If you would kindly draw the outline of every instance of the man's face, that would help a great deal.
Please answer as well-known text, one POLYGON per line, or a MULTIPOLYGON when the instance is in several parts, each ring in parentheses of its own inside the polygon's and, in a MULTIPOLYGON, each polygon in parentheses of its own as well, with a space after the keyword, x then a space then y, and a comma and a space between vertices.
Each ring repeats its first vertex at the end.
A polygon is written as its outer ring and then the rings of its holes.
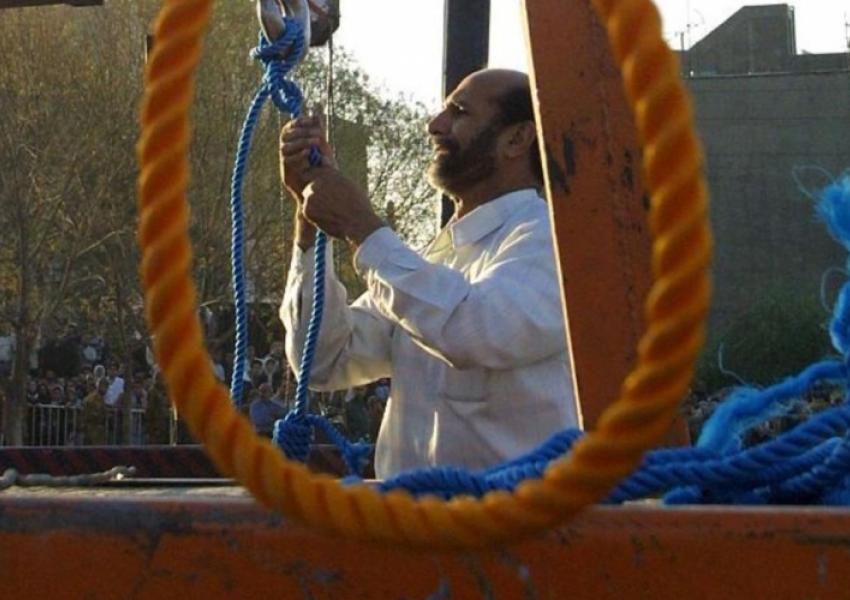
POLYGON ((251 366, 251 372, 252 376, 257 377, 261 375, 263 371, 263 364, 259 361, 254 361, 251 366))
POLYGON ((445 137, 435 143, 438 149, 428 171, 428 179, 434 187, 452 194, 460 194, 477 184, 491 177, 496 171, 497 166, 495 151, 499 128, 490 124, 464 144, 451 137, 445 137))
POLYGON ((497 107, 490 97, 490 91, 479 82, 467 80, 447 99, 444 109, 429 122, 428 131, 435 149, 435 154, 428 171, 429 182, 435 187, 451 194, 460 194, 492 176, 497 170, 497 146, 499 134, 502 129, 498 121, 497 107))

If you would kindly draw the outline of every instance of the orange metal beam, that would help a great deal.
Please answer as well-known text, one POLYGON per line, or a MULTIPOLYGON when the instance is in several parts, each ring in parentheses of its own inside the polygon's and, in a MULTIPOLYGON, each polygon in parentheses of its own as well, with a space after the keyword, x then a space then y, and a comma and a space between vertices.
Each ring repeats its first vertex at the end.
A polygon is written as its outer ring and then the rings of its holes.
POLYGON ((592 427, 602 412, 618 396, 620 384, 636 362, 636 345, 643 331, 642 305, 650 284, 650 237, 647 226, 648 202, 642 181, 641 150, 632 114, 625 97, 621 76, 610 51, 606 34, 588 0, 527 0, 525 4, 530 52, 532 85, 536 95, 539 130, 550 159, 547 171, 547 190, 556 236, 576 389, 585 427, 592 427))
POLYGON ((18 600, 50 598, 259 598, 271 594, 279 598, 378 598, 476 598, 713 599, 717 598, 828 599, 846 597, 850 579, 850 511, 806 508, 772 509, 732 508, 663 509, 641 506, 591 509, 562 529, 512 547, 480 553, 427 553, 330 539, 287 523, 259 508, 249 498, 171 491, 159 498, 150 490, 136 496, 126 492, 99 498, 104 492, 76 492, 44 497, 36 493, 15 491, 0 496, 0 572, 5 573, 1 597, 18 600))

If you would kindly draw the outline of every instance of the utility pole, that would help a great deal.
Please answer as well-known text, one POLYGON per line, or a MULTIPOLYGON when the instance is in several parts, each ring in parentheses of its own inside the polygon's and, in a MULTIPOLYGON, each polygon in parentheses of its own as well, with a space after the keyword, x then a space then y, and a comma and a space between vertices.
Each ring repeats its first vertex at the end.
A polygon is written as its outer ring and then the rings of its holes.
POLYGON ((844 16, 845 40, 846 55, 847 61, 847 69, 850 70, 850 20, 848 20, 848 15, 845 11, 844 16))
MULTIPOLYGON (((489 55, 489 42, 490 0, 445 0, 444 26, 443 83, 443 95, 444 99, 468 75, 487 66, 489 55)), ((454 212, 454 206, 450 199, 444 196, 442 201, 440 225, 444 225, 454 212)))
POLYGON ((845 39, 846 47, 850 54, 850 22, 848 19, 847 13, 845 13, 844 16, 845 35, 845 39))
POLYGON ((32 7, 38 7, 54 5, 66 5, 78 7, 95 6, 103 6, 103 0, 0 0, 0 10, 5 9, 32 7))

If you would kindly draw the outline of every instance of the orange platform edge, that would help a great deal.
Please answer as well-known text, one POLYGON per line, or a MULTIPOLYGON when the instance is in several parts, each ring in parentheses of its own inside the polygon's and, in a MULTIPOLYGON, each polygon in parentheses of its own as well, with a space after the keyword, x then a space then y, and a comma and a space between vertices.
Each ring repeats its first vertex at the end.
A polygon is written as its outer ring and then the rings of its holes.
MULTIPOLYGON (((110 491, 77 490, 61 493, 17 491, 0 494, 0 573, 6 574, 0 598, 89 598, 258 597, 269 594, 281 598, 837 598, 850 596, 850 512, 838 509, 713 507, 675 508, 642 505, 591 508, 561 528, 513 546, 477 553, 421 552, 331 539, 294 525, 258 507, 252 499, 221 493, 168 490, 110 491)), ((527 2, 535 82, 540 106, 541 132, 559 170, 559 181, 549 186, 570 319, 571 338, 583 414, 589 425, 616 396, 623 377, 634 363, 635 347, 642 329, 640 310, 649 280, 649 252, 639 147, 601 29, 592 26, 592 9, 582 0, 536 0, 527 2), (610 199, 608 204, 587 204, 593 197, 610 199), (599 235, 587 235, 589 227, 599 227, 599 235)))
POLYGON ((657 508, 645 505, 591 508, 562 528, 514 546, 477 553, 428 553, 330 539, 289 523, 245 498, 169 490, 164 495, 112 492, 106 497, 54 494, 47 496, 26 491, 0 497, 0 572, 5 574, 1 598, 257 598, 263 596, 312 599, 371 598, 389 599, 508 598, 633 598, 662 599, 737 598, 805 599, 847 598, 850 581, 850 513, 842 510, 807 508, 657 508))

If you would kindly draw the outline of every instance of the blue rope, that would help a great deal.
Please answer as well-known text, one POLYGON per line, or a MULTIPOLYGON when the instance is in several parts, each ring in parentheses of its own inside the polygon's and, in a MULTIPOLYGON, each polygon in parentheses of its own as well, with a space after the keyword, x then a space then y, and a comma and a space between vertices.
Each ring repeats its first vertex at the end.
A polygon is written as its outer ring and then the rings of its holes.
POLYGON ((576 441, 584 435, 579 429, 567 429, 552 436, 538 448, 508 463, 473 473, 454 467, 442 467, 411 470, 384 481, 378 488, 384 492, 396 489, 404 489, 416 495, 435 495, 447 498, 457 495, 467 495, 480 496, 490 491, 499 490, 512 490, 525 479, 540 477, 550 461, 568 452, 576 441))
MULTIPOLYGON (((826 360, 813 364, 797 375, 764 390, 747 387, 738 388, 715 412, 706 424, 696 448, 662 449, 648 453, 639 469, 612 492, 606 502, 617 503, 664 494, 663 499, 667 504, 720 503, 749 504, 784 503, 814 503, 850 505, 850 405, 846 403, 820 413, 775 439, 752 448, 741 449, 744 434, 757 424, 789 412, 801 396, 820 382, 829 382, 846 388, 850 374, 850 282, 836 301, 830 332, 834 347, 844 356, 843 360, 826 360)), ((554 435, 540 447, 518 459, 491 469, 475 472, 449 467, 422 469, 406 472, 380 484, 381 491, 403 488, 416 495, 435 495, 447 498, 457 495, 480 496, 492 490, 514 490, 524 479, 542 477, 551 458, 566 454, 582 433, 573 429, 554 435)), ((846 177, 823 193, 818 212, 826 220, 833 234, 850 249, 850 178, 846 177), (829 219, 843 219, 847 221, 835 224, 829 219)))
POLYGON ((817 382, 826 381, 845 381, 848 375, 845 364, 835 361, 823 361, 810 366, 797 376, 789 378, 779 384, 765 390, 759 390, 749 387, 738 388, 719 406, 703 428, 697 444, 701 448, 709 449, 721 454, 740 450, 742 435, 752 427, 772 417, 786 414, 791 406, 791 402, 799 398, 817 382))
MULTIPOLYGON (((298 85, 286 78, 301 60, 306 49, 303 30, 297 21, 286 18, 284 32, 280 39, 270 43, 260 34, 258 47, 252 50, 251 56, 262 63, 265 69, 262 82, 251 103, 241 131, 233 174, 231 196, 232 232, 232 281, 235 307, 236 335, 231 393, 234 402, 238 405, 242 402, 246 350, 248 343, 247 309, 245 295, 243 184, 252 141, 259 115, 269 97, 279 111, 297 119, 302 112, 303 96, 298 85)), ((349 443, 331 423, 322 417, 308 414, 309 379, 316 352, 324 305, 325 258, 327 243, 327 236, 319 230, 315 243, 314 299, 298 376, 294 409, 285 417, 275 423, 273 439, 289 457, 303 462, 307 460, 315 428, 320 428, 340 450, 346 464, 352 473, 360 474, 368 463, 372 445, 357 443, 349 443)), ((323 160, 317 148, 312 147, 309 158, 311 166, 319 166, 323 160)))
POLYGON ((354 475, 360 475, 368 465, 372 449, 371 444, 349 443, 330 421, 320 416, 309 414, 309 380, 315 358, 324 307, 327 236, 318 230, 315 243, 315 254, 312 309, 304 344, 296 389, 295 405, 285 419, 276 422, 273 433, 273 440, 284 452, 290 458, 304 462, 308 459, 315 429, 320 428, 338 449, 350 473, 354 475))
POLYGON ((636 473, 618 486, 609 498, 610 502, 616 503, 648 497, 667 490, 683 486, 697 485, 704 489, 724 489, 728 491, 734 488, 756 489, 766 485, 776 484, 804 473, 814 468, 826 458, 834 446, 826 445, 834 436, 843 436, 850 426, 850 407, 842 406, 821 413, 776 439, 733 455, 718 455, 700 460, 680 460, 673 451, 666 461, 649 464, 645 461, 636 473))
MULTIPOLYGON (((842 354, 843 361, 826 360, 814 364, 795 376, 764 390, 744 386, 736 390, 707 421, 696 448, 655 450, 647 455, 639 469, 612 492, 606 502, 617 503, 663 494, 665 503, 722 503, 753 504, 802 502, 850 505, 850 404, 824 411, 772 441, 742 450, 743 435, 758 423, 788 413, 795 401, 820 381, 847 385, 850 360, 850 283, 845 284, 836 302, 829 330, 834 347, 842 354)), ((271 45, 261 35, 259 47, 251 53, 266 66, 263 83, 251 103, 240 140, 233 180, 233 281, 237 320, 237 343, 231 394, 237 403, 241 398, 247 330, 245 315, 241 191, 252 135, 259 113, 269 96, 280 110, 299 116, 303 97, 295 84, 285 79, 304 51, 303 33, 297 23, 288 19, 285 36, 271 45), (280 60, 281 50, 290 48, 287 60, 280 60)), ((381 492, 402 488, 416 495, 435 495, 448 498, 458 495, 481 496, 492 490, 512 491, 525 479, 541 477, 551 460, 567 453, 583 434, 575 428, 555 434, 534 451, 502 465, 474 472, 452 467, 419 469, 403 473, 380 484, 381 492)), ((312 309, 299 371, 294 409, 274 426, 274 440, 290 458, 306 461, 316 427, 320 429, 338 446, 351 473, 359 474, 366 465, 371 447, 366 444, 350 444, 328 420, 308 413, 308 383, 316 352, 324 305, 326 235, 318 231, 315 246, 315 262, 312 309)), ((817 212, 827 223, 833 236, 850 250, 850 177, 846 177, 823 192, 817 212)), ((311 164, 318 165, 322 160, 315 147, 310 156, 311 164)), ((347 484, 358 480, 357 476, 346 479, 347 484)))
POLYGON ((231 185, 231 215, 232 221, 231 254, 232 283, 235 309, 236 333, 233 368, 231 382, 231 396, 235 404, 240 405, 242 401, 245 369, 245 356, 248 343, 248 330, 245 279, 244 240, 243 184, 254 133, 259 115, 269 97, 280 111, 288 113, 297 118, 301 113, 302 95, 297 85, 286 79, 286 75, 298 64, 305 50, 303 31, 297 21, 287 19, 284 35, 273 43, 269 43, 261 33, 258 46, 251 53, 252 58, 261 61, 265 67, 263 80, 251 103, 242 127, 237 150, 231 185), (286 60, 280 57, 285 54, 286 60))

